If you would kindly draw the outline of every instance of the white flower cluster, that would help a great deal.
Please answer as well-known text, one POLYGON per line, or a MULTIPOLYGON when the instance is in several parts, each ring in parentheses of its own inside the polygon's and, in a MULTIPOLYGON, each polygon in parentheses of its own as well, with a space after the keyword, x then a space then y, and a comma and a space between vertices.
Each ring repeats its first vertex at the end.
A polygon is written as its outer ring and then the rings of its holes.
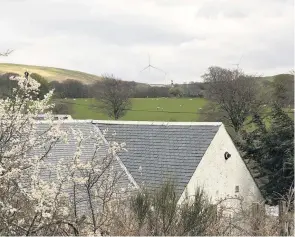
MULTIPOLYGON (((58 164, 50 164, 44 162, 51 154, 50 152, 57 142, 67 142, 67 134, 60 129, 61 122, 54 122, 51 110, 54 106, 50 102, 54 91, 50 91, 42 100, 37 98, 40 84, 29 77, 16 77, 11 79, 18 81, 18 87, 13 90, 13 96, 6 98, 0 98, 0 235, 49 235, 50 231, 62 228, 63 231, 69 231, 74 229, 75 233, 97 235, 101 229, 111 221, 110 213, 115 210, 114 200, 118 200, 133 187, 117 188, 117 183, 123 172, 115 170, 116 154, 124 149, 125 145, 114 142, 107 146, 99 133, 90 133, 87 138, 80 130, 72 130, 72 134, 76 140, 76 150, 73 156, 66 160, 59 159, 58 164), (91 159, 87 160, 82 159, 83 143, 89 139, 96 141, 91 159), (40 114, 45 115, 48 126, 41 132, 36 130, 36 117, 40 114), (82 202, 86 203, 86 212, 78 209, 82 202), (106 154, 102 157, 98 150, 105 146, 106 154), (42 179, 47 175, 48 179, 42 179), (33 153, 38 155, 29 155, 33 153)), ((53 233, 64 235, 62 231, 53 233)), ((103 134, 107 133, 106 129, 103 134)))

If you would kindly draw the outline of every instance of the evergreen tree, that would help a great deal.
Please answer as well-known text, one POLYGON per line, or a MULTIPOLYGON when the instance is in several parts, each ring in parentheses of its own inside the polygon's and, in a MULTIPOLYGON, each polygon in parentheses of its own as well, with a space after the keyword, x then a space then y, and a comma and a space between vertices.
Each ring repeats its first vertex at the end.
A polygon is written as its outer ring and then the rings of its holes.
POLYGON ((268 129, 259 115, 253 115, 253 121, 256 126, 255 130, 248 133, 244 131, 243 136, 243 142, 239 144, 241 149, 244 153, 244 158, 254 161, 259 174, 255 177, 263 181, 261 188, 265 198, 269 204, 276 205, 281 198, 287 194, 291 186, 294 185, 294 148, 293 144, 294 136, 294 131, 293 120, 277 105, 273 105, 271 113, 271 124, 268 129))

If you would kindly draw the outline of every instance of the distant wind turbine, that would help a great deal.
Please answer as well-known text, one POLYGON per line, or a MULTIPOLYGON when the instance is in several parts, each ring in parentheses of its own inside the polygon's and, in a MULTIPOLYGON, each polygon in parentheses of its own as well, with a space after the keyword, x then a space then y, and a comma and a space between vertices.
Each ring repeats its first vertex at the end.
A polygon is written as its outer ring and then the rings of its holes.
POLYGON ((238 70, 239 68, 239 66, 243 57, 243 55, 242 55, 238 63, 234 64, 231 65, 236 65, 238 70))
POLYGON ((154 66, 150 64, 150 55, 148 55, 149 61, 148 67, 147 65, 145 68, 140 71, 141 72, 147 70, 145 69, 149 69, 149 73, 150 72, 150 68, 153 68, 159 71, 160 71, 166 75, 167 73, 163 70, 154 66))
POLYGON ((149 62, 148 66, 147 66, 140 71, 141 72, 145 71, 145 70, 149 69, 149 73, 150 71, 150 69, 153 68, 163 73, 164 73, 165 77, 165 81, 166 83, 166 79, 167 73, 163 70, 159 68, 152 65, 151 66, 150 59, 150 55, 148 55, 148 64, 149 62))

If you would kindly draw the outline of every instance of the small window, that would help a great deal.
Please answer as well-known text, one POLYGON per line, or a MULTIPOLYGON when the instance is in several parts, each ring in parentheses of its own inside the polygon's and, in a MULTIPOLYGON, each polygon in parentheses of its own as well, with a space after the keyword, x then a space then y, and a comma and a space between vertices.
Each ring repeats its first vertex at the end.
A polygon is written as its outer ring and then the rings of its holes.
POLYGON ((239 186, 235 186, 235 193, 238 193, 239 191, 239 186))

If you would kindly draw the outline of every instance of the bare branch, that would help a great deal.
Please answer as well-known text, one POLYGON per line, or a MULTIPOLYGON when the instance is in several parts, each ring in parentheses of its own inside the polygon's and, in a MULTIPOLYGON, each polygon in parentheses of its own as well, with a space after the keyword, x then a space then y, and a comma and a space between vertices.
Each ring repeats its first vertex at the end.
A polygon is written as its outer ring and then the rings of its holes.
POLYGON ((114 78, 114 76, 104 76, 102 81, 97 83, 95 87, 96 87, 96 97, 101 104, 100 109, 101 107, 102 111, 110 117, 116 120, 125 115, 127 111, 131 106, 131 100, 130 100, 132 93, 132 85, 127 82, 114 78))
POLYGON ((0 56, 8 56, 14 51, 9 49, 7 51, 2 53, 0 51, 0 56))

